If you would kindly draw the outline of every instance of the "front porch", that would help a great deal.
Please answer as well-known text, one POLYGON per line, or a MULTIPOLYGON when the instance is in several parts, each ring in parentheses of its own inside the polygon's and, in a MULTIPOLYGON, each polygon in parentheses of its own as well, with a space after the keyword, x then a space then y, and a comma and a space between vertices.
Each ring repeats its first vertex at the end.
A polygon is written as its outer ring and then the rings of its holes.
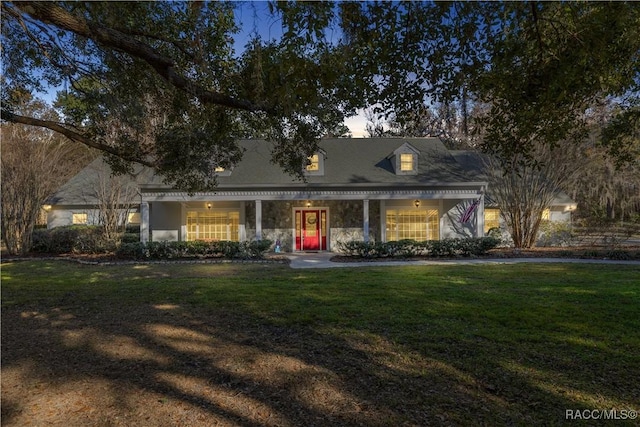
POLYGON ((424 240, 436 240, 453 237, 479 237, 484 235, 484 185, 467 185, 466 188, 456 187, 386 191, 378 190, 365 192, 341 191, 301 191, 237 192, 201 193, 190 196, 183 193, 143 191, 141 205, 141 241, 157 241, 224 240, 239 241, 268 239, 279 243, 284 252, 312 251, 331 251, 339 241, 359 240, 392 241, 405 239, 424 240), (479 198, 478 206, 469 222, 461 223, 460 218, 466 207, 479 198))

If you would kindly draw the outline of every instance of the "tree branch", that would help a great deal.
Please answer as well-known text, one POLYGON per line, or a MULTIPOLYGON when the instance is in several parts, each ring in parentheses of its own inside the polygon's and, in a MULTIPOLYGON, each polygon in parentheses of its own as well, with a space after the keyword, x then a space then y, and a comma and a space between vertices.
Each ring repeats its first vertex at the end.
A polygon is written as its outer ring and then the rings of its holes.
POLYGON ((2 108, 0 112, 1 119, 9 122, 41 127, 46 128, 59 133, 65 136, 72 141, 84 144, 85 145, 116 156, 128 161, 131 161, 148 167, 155 168, 155 164, 149 161, 135 157, 128 156, 115 148, 111 146, 97 142, 85 136, 80 133, 67 128, 61 124, 57 122, 18 115, 2 108))
POLYGON ((53 3, 32 1, 14 3, 15 7, 37 20, 74 33, 79 36, 87 38, 106 48, 115 49, 142 60, 151 66, 159 76, 178 89, 197 97, 201 102, 254 112, 270 110, 267 106, 244 99, 238 99, 221 93, 208 90, 195 83, 177 71, 173 60, 162 55, 150 46, 120 31, 91 22, 79 16, 74 15, 53 3))

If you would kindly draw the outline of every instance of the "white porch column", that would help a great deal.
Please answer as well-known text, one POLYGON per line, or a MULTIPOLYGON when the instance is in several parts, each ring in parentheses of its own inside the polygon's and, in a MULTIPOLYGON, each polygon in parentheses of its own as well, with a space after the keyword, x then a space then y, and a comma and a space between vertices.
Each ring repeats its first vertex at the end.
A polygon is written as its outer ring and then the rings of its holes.
POLYGON ((246 226, 246 204, 243 200, 243 202, 240 202, 240 207, 239 230, 239 240, 244 243, 247 239, 246 226))
POLYGON ((150 234, 149 231, 149 203, 143 201, 140 205, 141 220, 140 225, 140 241, 143 243, 148 243, 150 234))
POLYGON ((369 201, 370 200, 367 199, 363 200, 363 238, 365 242, 369 242, 369 201))
POLYGON ((476 237, 484 237, 484 227, 485 223, 484 218, 484 212, 485 208, 484 201, 484 192, 480 195, 480 199, 476 213, 476 237))
POLYGON ((256 200, 255 202, 255 206, 256 212, 255 210, 256 226, 256 240, 262 240, 262 201, 260 200, 256 200))
POLYGON ((379 201, 380 205, 380 236, 382 242, 386 242, 387 241, 386 230, 386 204, 385 200, 381 200, 379 201))

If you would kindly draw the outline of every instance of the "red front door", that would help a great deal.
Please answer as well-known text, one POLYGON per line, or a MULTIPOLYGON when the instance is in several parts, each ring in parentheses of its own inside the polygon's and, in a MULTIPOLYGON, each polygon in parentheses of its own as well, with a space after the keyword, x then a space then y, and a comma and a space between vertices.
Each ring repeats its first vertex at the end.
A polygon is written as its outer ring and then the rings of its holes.
POLYGON ((302 245, 303 250, 320 250, 320 219, 318 210, 304 210, 302 213, 302 234, 303 238, 302 245))
POLYGON ((302 209, 295 209, 295 250, 327 250, 327 209, 302 209))

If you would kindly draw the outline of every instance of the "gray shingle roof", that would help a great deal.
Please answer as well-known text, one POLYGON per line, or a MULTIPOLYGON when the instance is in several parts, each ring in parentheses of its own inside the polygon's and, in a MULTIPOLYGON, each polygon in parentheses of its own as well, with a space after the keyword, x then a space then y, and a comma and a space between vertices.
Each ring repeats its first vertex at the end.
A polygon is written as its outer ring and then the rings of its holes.
MULTIPOLYGON (((336 138, 320 140, 319 146, 326 154, 324 165, 324 176, 308 176, 306 184, 283 172, 280 167, 271 163, 271 151, 272 143, 262 140, 243 140, 238 143, 246 149, 243 159, 233 170, 229 176, 219 176, 219 187, 286 186, 323 186, 373 184, 381 185, 442 184, 475 181, 477 177, 468 174, 456 161, 438 138, 377 138, 355 139, 336 138), (420 151, 417 175, 397 176, 388 156, 407 141, 420 151)), ((147 184, 165 187, 160 176, 156 176, 147 184)))
MULTIPOLYGON (((319 146, 326 154, 324 162, 324 174, 320 176, 307 176, 307 184, 285 173, 270 160, 272 143, 264 140, 242 140, 238 143, 246 150, 242 160, 228 176, 219 176, 219 189, 240 188, 290 188, 311 186, 320 188, 341 186, 356 187, 376 186, 380 187, 442 185, 485 181, 476 170, 463 168, 438 138, 380 138, 352 139, 338 138, 321 140, 319 146), (396 175, 390 157, 396 149, 407 142, 419 151, 417 175, 396 175)), ((108 166, 99 158, 60 188, 50 199, 50 204, 67 205, 89 203, 88 189, 97 184, 99 175, 108 171, 108 166)), ((148 168, 138 167, 136 175, 130 179, 148 190, 169 188, 158 175, 148 168)))
MULTIPOLYGON (((109 165, 104 161, 102 157, 98 157, 91 163, 59 188, 55 193, 48 198, 47 204, 56 205, 94 205, 96 202, 96 191, 100 186, 101 180, 106 179, 111 175, 111 170, 109 165)), ((135 188, 140 183, 148 181, 153 175, 153 171, 148 168, 138 165, 134 166, 134 175, 123 175, 121 181, 123 185, 130 185, 135 188)))

